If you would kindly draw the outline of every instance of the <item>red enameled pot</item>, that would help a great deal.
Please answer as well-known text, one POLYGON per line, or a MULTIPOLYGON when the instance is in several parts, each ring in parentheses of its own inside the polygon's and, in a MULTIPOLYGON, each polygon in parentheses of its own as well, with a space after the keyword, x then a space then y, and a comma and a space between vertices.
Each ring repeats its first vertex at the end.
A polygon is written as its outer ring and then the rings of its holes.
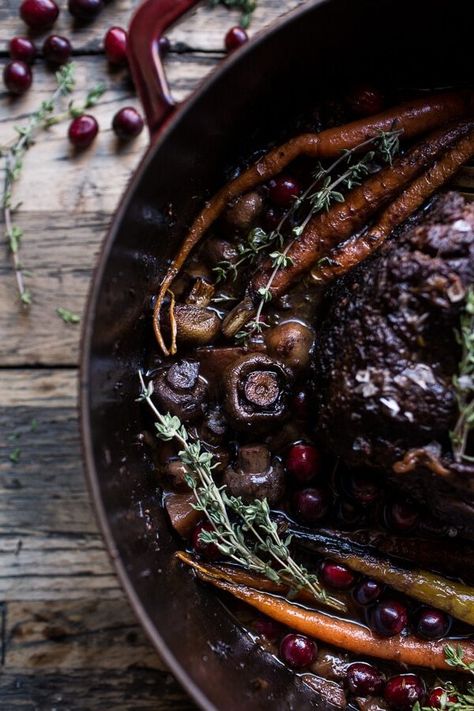
POLYGON ((471 66, 471 39, 466 4, 460 0, 319 0, 307 2, 228 58, 184 105, 174 106, 157 50, 157 38, 197 0, 147 0, 132 20, 129 39, 131 68, 150 128, 151 145, 123 197, 101 252, 93 280, 83 334, 80 395, 83 449, 91 492, 106 543, 122 584, 137 615, 162 658, 201 708, 234 711, 322 709, 329 705, 292 673, 259 647, 235 624, 216 595, 197 583, 172 558, 177 545, 162 510, 152 463, 140 435, 144 425, 144 408, 135 401, 138 391, 137 371, 144 363, 144 353, 153 348, 150 319, 145 308, 156 288, 166 265, 205 197, 214 192, 255 150, 285 137, 285 126, 308 107, 317 107, 319 97, 332 88, 367 80, 398 87, 453 85, 468 79, 471 66))

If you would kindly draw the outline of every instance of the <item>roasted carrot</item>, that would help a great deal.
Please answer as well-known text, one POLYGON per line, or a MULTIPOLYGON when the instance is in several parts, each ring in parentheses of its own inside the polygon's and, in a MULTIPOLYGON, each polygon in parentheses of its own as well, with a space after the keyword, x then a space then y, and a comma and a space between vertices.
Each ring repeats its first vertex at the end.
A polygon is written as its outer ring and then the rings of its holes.
POLYGON ((326 212, 321 212, 312 218, 301 236, 292 242, 286 254, 291 260, 291 265, 276 272, 270 284, 269 279, 274 269, 272 261, 268 260, 258 269, 250 284, 250 294, 257 294, 260 288, 268 286, 273 297, 280 295, 303 274, 309 271, 317 261, 328 254, 330 250, 363 227, 367 222, 373 216, 449 148, 456 142, 469 136, 472 142, 474 122, 459 122, 447 128, 438 130, 397 159, 393 164, 384 168, 351 191, 342 203, 336 203, 326 212))
POLYGON ((338 157, 342 151, 353 148, 369 138, 377 136, 381 131, 401 130, 403 138, 409 139, 423 134, 449 122, 474 113, 474 91, 456 91, 439 93, 409 101, 376 115, 317 133, 303 134, 270 151, 235 179, 226 184, 205 206, 196 218, 161 283, 154 308, 153 323, 157 341, 165 356, 176 350, 174 340, 170 348, 165 345, 161 331, 161 310, 165 296, 175 278, 179 273, 192 250, 196 247, 205 233, 226 207, 233 199, 275 176, 301 154, 316 158, 338 157))
MULTIPOLYGON (((289 601, 244 585, 239 585, 220 578, 218 574, 213 570, 213 566, 200 565, 195 569, 199 578, 228 593, 282 624, 311 637, 354 653, 383 659, 401 664, 428 667, 435 669, 451 669, 445 659, 446 639, 435 642, 423 641, 411 636, 380 637, 360 624, 330 616, 324 613, 302 607, 289 601)), ((474 643, 466 640, 457 641, 463 652, 463 660, 468 664, 474 662, 474 643)))
POLYGON ((406 189, 384 212, 375 225, 367 231, 333 250, 328 255, 329 259, 327 264, 317 266, 312 269, 311 274, 314 281, 318 283, 326 283, 336 276, 342 275, 364 260, 378 249, 389 236, 394 229, 400 225, 428 199, 432 194, 449 180, 460 167, 474 155, 474 129, 468 135, 453 146, 431 167, 418 178, 411 183, 406 189))

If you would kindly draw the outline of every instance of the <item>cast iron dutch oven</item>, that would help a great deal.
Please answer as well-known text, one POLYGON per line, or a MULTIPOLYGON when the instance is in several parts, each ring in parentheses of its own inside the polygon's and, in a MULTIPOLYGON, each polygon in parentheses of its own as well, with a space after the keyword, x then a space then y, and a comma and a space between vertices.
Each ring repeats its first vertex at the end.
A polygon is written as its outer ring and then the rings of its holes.
POLYGON ((90 487, 106 543, 133 608, 162 658, 202 709, 245 711, 322 708, 328 705, 308 691, 301 680, 260 649, 236 625, 215 594, 198 584, 172 560, 177 545, 162 510, 152 466, 139 435, 145 425, 143 406, 135 402, 138 390, 137 370, 143 365, 146 349, 152 348, 150 316, 145 315, 146 305, 159 282, 168 258, 173 254, 203 200, 229 178, 232 170, 261 146, 280 138, 285 125, 306 107, 315 106, 326 89, 364 79, 400 86, 445 86, 463 81, 472 67, 469 4, 458 0, 329 0, 310 1, 230 57, 183 106, 174 107, 156 49, 156 38, 197 0, 148 0, 136 13, 130 30, 131 68, 150 126, 151 144, 120 205, 102 250, 91 291, 83 336, 81 392, 83 446, 90 487))

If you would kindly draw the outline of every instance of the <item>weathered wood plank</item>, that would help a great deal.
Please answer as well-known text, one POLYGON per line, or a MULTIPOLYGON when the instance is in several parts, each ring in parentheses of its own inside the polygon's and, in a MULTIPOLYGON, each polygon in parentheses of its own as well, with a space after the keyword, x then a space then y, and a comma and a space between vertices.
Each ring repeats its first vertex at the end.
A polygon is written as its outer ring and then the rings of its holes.
MULTIPOLYGON (((204 0, 197 9, 187 15, 169 34, 175 49, 184 50, 189 48, 210 51, 221 51, 223 47, 223 37, 227 29, 239 22, 240 16, 237 11, 229 11, 222 7, 210 9, 204 0)), ((113 24, 127 27, 133 10, 139 4, 134 0, 116 0, 112 3, 108 3, 96 21, 83 27, 74 27, 72 19, 66 9, 66 3, 60 3, 62 9, 55 27, 55 33, 70 35, 76 52, 96 52, 101 50, 103 36, 107 28, 113 24)), ((259 0, 249 32, 250 35, 255 34, 282 14, 302 4, 304 0, 259 0)), ((0 0, 0 51, 4 51, 11 36, 25 33, 25 26, 19 18, 17 13, 21 0, 0 0)))

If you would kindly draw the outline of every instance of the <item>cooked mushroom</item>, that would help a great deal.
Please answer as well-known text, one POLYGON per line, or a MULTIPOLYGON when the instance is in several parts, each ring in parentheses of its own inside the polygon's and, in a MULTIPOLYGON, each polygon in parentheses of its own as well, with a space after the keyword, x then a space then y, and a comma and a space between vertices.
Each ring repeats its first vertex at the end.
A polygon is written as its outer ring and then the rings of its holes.
POLYGON ((252 191, 241 196, 228 208, 225 214, 225 219, 228 224, 242 231, 247 230, 253 225, 260 214, 262 210, 263 202, 261 195, 256 191, 252 191))
POLYGON ((237 248, 229 241, 219 238, 211 238, 205 244, 202 253, 203 258, 213 267, 224 261, 232 264, 237 261, 239 256, 237 248))
POLYGON ((163 473, 166 477, 174 490, 184 490, 189 489, 185 476, 190 474, 188 467, 177 457, 170 457, 163 467, 163 473))
POLYGON ((238 458, 235 466, 229 466, 226 470, 223 481, 233 495, 242 498, 247 501, 266 498, 271 506, 277 503, 283 496, 285 491, 284 470, 281 462, 277 459, 272 460, 271 453, 265 445, 257 444, 243 446, 239 448, 238 458))
POLYGON ((174 314, 176 325, 177 340, 182 343, 198 345, 204 345, 209 343, 214 340, 220 331, 221 321, 216 312, 207 308, 190 304, 180 304, 175 307, 174 314))
POLYGON ((194 284, 186 300, 187 304, 200 307, 207 307, 211 301, 215 291, 215 286, 203 278, 198 278, 194 284))
POLYGON ((242 357, 229 367, 224 377, 225 401, 226 410, 233 425, 239 429, 249 429, 256 426, 261 429, 268 425, 272 425, 285 417, 287 410, 287 396, 292 377, 288 368, 281 362, 271 358, 265 354, 256 352, 242 357))
POLYGON ((165 507, 169 516, 171 524, 178 534, 184 538, 189 537, 195 527, 202 517, 202 512, 198 511, 193 506, 197 503, 193 493, 176 493, 172 492, 167 494, 164 501, 165 507))
POLYGON ((199 417, 203 411, 203 406, 207 393, 207 383, 199 374, 199 362, 183 359, 162 370, 154 380, 154 395, 162 411, 178 416, 184 422, 189 422, 199 417))
POLYGON ((304 370, 309 366, 311 355, 314 345, 314 330, 300 320, 293 319, 285 321, 267 331, 265 335, 265 342, 267 346, 267 351, 269 355, 276 357, 283 361, 287 365, 295 370, 304 370))

